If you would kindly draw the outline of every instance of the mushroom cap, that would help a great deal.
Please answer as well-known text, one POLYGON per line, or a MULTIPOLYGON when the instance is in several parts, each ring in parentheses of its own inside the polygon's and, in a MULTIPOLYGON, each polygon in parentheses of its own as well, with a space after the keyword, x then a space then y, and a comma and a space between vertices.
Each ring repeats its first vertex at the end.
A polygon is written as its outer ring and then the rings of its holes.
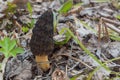
POLYGON ((36 55, 47 55, 51 54, 54 48, 54 42, 53 37, 54 33, 53 22, 53 14, 52 10, 47 10, 49 11, 44 12, 39 18, 35 25, 35 28, 34 26, 32 33, 33 31, 33 34, 30 41, 30 48, 33 54, 36 55))

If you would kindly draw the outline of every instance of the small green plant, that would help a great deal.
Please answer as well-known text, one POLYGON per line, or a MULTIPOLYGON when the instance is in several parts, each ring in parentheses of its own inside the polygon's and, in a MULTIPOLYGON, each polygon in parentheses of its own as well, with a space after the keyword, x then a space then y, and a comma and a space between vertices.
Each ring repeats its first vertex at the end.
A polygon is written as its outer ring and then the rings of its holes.
POLYGON ((16 14, 16 8, 17 6, 16 5, 9 2, 8 1, 7 6, 8 6, 6 10, 4 12, 8 18, 11 14, 12 16, 15 12, 16 14))
POLYGON ((22 26, 22 30, 25 34, 26 33, 30 30, 29 29, 33 28, 35 21, 36 20, 32 19, 31 22, 27 23, 26 26, 22 26))
POLYGON ((72 8, 73 4, 73 0, 68 0, 68 1, 64 3, 61 7, 58 12, 61 14, 65 14, 66 13, 72 8))
MULTIPOLYGON (((15 57, 17 54, 22 53, 23 53, 24 49, 23 51, 23 48, 18 47, 17 44, 16 40, 15 39, 11 39, 8 37, 3 38, 5 39, 0 40, 0 51, 5 57, 1 63, 0 64, 0 69, 2 72, 3 75, 4 73, 6 64, 8 60, 8 58, 12 56, 13 57, 15 57)), ((3 80, 3 76, 0 78, 3 80)))
POLYGON ((56 28, 58 23, 59 17, 60 15, 65 14, 72 8, 73 4, 73 0, 69 0, 63 4, 59 9, 57 15, 54 11, 53 13, 54 17, 54 24, 53 22, 54 26, 54 32, 56 32, 56 28))
POLYGON ((29 1, 27 4, 27 9, 30 14, 30 16, 32 16, 33 10, 31 5, 29 1))
POLYGON ((64 30, 64 28, 58 33, 61 35, 65 35, 65 39, 64 40, 60 42, 56 42, 56 44, 62 45, 67 43, 71 38, 71 35, 67 32, 69 31, 64 30))
POLYGON ((33 28, 35 21, 35 19, 32 19, 30 23, 29 23, 26 25, 30 28, 33 28))
POLYGON ((23 25, 22 30, 24 33, 25 33, 29 31, 29 28, 24 26, 23 25))
MULTIPOLYGON (((35 21, 35 19, 31 19, 31 21, 30 22, 26 24, 27 25, 22 27, 22 31, 25 33, 29 31, 30 28, 33 28, 35 21)), ((30 15, 30 17, 32 17, 33 11, 32 7, 29 1, 27 4, 27 9, 30 15)))
POLYGON ((0 51, 3 55, 4 53, 5 58, 8 58, 12 56, 15 57, 17 54, 22 53, 23 53, 24 50, 21 48, 17 46, 17 44, 16 40, 12 39, 12 41, 10 38, 6 37, 2 40, 0 40, 0 48, 1 46, 0 51))

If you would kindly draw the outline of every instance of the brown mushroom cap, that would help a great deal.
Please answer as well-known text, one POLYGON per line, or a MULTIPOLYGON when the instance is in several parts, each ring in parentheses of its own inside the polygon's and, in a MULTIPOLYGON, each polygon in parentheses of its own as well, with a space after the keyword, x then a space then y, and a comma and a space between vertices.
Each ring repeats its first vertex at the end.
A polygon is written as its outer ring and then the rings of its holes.
POLYGON ((45 12, 41 15, 36 23, 34 28, 33 29, 33 34, 30 41, 30 46, 31 50, 34 55, 48 55, 52 53, 54 46, 53 34, 54 35, 53 31, 54 33, 53 29, 54 31, 53 26, 53 15, 52 10, 49 10, 45 12))

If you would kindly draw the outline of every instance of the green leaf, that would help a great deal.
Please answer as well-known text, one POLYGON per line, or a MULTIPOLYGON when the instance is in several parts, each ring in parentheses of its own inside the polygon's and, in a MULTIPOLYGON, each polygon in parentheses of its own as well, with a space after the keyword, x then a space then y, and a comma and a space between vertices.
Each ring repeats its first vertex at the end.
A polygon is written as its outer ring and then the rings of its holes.
POLYGON ((3 40, 0 40, 0 47, 4 46, 3 40))
POLYGON ((14 48, 16 44, 16 40, 11 40, 10 43, 7 44, 9 45, 8 48, 9 46, 8 51, 10 51, 14 48))
POLYGON ((116 15, 115 17, 120 20, 120 15, 116 15))
POLYGON ((115 34, 110 34, 110 38, 113 40, 120 41, 120 36, 114 35, 115 34))
POLYGON ((4 49, 2 48, 0 48, 0 52, 4 54, 5 53, 6 53, 4 49))
POLYGON ((66 13, 72 8, 73 2, 72 0, 69 0, 63 4, 59 10, 60 15, 61 14, 65 14, 66 13))
POLYGON ((17 5, 9 2, 8 1, 7 6, 8 6, 5 12, 7 13, 5 14, 11 13, 12 13, 12 14, 16 12, 16 9, 17 5))
POLYGON ((64 34, 66 38, 64 38, 66 39, 60 42, 56 42, 55 44, 57 44, 61 45, 65 44, 70 40, 72 36, 68 33, 69 32, 63 29, 65 28, 61 29, 62 30, 58 33, 61 35, 63 35, 64 34))
POLYGON ((29 28, 28 27, 24 27, 23 25, 22 30, 24 33, 28 32, 29 28))
POLYGON ((29 1, 27 4, 27 8, 30 14, 31 16, 32 14, 32 7, 29 1))
POLYGON ((2 44, 1 42, 2 46, 1 47, 5 50, 7 51, 9 46, 10 40, 10 38, 6 37, 2 40, 2 44))
POLYGON ((98 66, 98 67, 93 70, 93 71, 89 73, 87 80, 92 80, 92 76, 100 69, 100 66, 98 66))
POLYGON ((24 49, 19 47, 18 47, 14 49, 10 52, 10 55, 15 57, 16 55, 24 52, 24 49))
POLYGON ((31 22, 27 23, 27 26, 25 26, 29 28, 27 29, 32 28, 33 28, 35 21, 35 19, 32 19, 31 22))
POLYGON ((54 32, 56 32, 56 28, 58 23, 59 16, 57 16, 57 13, 53 12, 53 21, 54 19, 53 23, 54 27, 54 32))
POLYGON ((16 40, 10 40, 10 38, 8 37, 6 37, 2 40, 0 40, 0 45, 1 49, 0 47, 0 52, 4 54, 5 58, 9 58, 11 56, 15 56, 19 53, 23 53, 24 50, 21 48, 16 46, 17 44, 16 45, 16 40))
POLYGON ((3 55, 4 53, 5 58, 6 58, 10 57, 8 56, 8 52, 6 51, 4 50, 6 49, 0 48, 0 51, 3 55))
POLYGON ((6 37, 4 39, 0 41, 0 45, 4 50, 9 51, 15 47, 16 43, 16 41, 14 40, 10 40, 10 38, 6 37))
POLYGON ((33 28, 35 21, 35 19, 32 19, 30 24, 30 28, 33 28))

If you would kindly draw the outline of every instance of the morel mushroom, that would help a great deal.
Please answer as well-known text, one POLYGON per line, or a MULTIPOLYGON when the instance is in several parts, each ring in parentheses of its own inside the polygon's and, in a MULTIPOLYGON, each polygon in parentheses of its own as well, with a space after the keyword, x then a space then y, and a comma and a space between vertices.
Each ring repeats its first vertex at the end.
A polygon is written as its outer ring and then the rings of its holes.
POLYGON ((35 59, 38 65, 43 71, 47 71, 50 67, 49 61, 48 59, 48 55, 51 54, 54 48, 54 44, 53 35, 54 35, 53 28, 53 15, 52 10, 49 10, 47 11, 41 15, 37 22, 36 23, 34 28, 33 29, 33 34, 30 41, 30 47, 32 52, 35 56, 35 59))

